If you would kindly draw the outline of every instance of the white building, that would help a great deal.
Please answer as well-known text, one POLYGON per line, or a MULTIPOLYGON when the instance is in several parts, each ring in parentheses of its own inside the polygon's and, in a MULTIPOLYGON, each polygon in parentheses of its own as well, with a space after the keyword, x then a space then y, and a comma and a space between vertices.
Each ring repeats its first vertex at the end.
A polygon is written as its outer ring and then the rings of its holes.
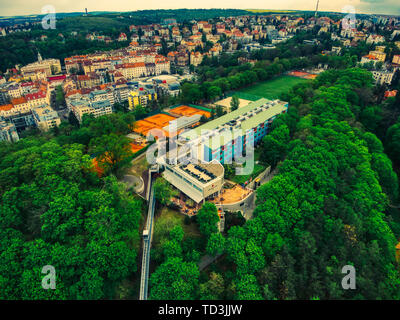
POLYGON ((224 167, 217 161, 212 161, 214 162, 194 164, 193 163, 172 165, 168 164, 164 164, 165 170, 163 173, 163 177, 175 187, 197 203, 204 201, 209 198, 218 195, 224 183, 224 167))
POLYGON ((39 52, 38 57, 38 61, 27 65, 21 68, 21 73, 24 75, 38 72, 39 71, 44 71, 46 74, 48 76, 62 72, 61 71, 61 65, 60 60, 56 59, 47 59, 43 60, 39 52))
POLYGON ((93 102, 88 99, 82 98, 84 99, 70 99, 67 104, 69 108, 75 115, 79 122, 82 123, 83 115, 87 114, 91 114, 95 117, 97 117, 108 114, 112 114, 112 106, 110 102, 106 100, 98 101, 93 101, 93 102))
POLYGON ((56 111, 55 111, 49 106, 44 105, 33 109, 32 112, 35 123, 40 130, 43 131, 48 131, 48 130, 57 126, 61 123, 61 121, 56 111))
POLYGON ((19 140, 19 137, 16 129, 14 124, 7 122, 4 120, 0 118, 0 141, 4 141, 15 142, 19 140))
POLYGON ((373 77, 376 83, 379 84, 386 84, 390 85, 392 82, 394 75, 395 72, 393 71, 372 71, 373 77))

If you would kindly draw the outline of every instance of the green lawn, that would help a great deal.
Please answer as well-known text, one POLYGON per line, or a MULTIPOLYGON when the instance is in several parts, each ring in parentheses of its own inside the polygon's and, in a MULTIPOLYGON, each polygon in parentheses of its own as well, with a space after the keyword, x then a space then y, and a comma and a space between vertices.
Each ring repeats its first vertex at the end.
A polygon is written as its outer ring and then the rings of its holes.
POLYGON ((126 171, 126 174, 131 174, 135 175, 139 177, 142 176, 143 172, 149 169, 149 164, 147 160, 145 153, 143 156, 139 156, 136 158, 132 160, 131 165, 126 171))
POLYGON ((163 207, 160 214, 157 213, 155 220, 153 239, 153 245, 158 246, 164 239, 168 238, 169 232, 171 229, 177 225, 180 225, 183 229, 185 233, 185 237, 199 237, 200 235, 197 225, 193 222, 188 225, 184 223, 185 215, 167 207, 163 207))
POLYGON ((307 81, 307 80, 298 77, 283 75, 285 76, 280 76, 268 81, 258 83, 240 90, 238 91, 247 94, 255 95, 269 99, 278 99, 281 93, 287 91, 295 85, 302 82, 307 81))
POLYGON ((251 178, 256 178, 260 173, 266 169, 266 167, 260 164, 256 164, 255 162, 253 171, 251 174, 247 175, 236 175, 234 174, 229 180, 233 181, 237 183, 242 184, 249 180, 251 178))

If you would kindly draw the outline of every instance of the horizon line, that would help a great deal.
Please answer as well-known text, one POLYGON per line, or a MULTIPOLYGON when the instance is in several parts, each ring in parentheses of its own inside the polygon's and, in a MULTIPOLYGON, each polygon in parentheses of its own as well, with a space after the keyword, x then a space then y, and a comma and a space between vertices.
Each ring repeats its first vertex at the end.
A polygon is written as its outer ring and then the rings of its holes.
MULTIPOLYGON (((247 11, 253 14, 258 14, 279 13, 279 11, 289 11, 287 12, 282 12, 282 14, 288 14, 298 12, 315 12, 315 10, 287 9, 276 9, 254 8, 243 9, 239 8, 185 8, 181 8, 159 9, 144 9, 136 10, 120 11, 100 10, 88 11, 87 13, 119 13, 124 14, 132 12, 149 11, 156 11, 179 10, 184 10, 182 9, 191 10, 240 10, 247 11), (249 10, 269 10, 265 12, 252 12, 249 10)), ((1 18, 31 17, 38 16, 42 16, 48 13, 32 13, 30 14, 22 14, 3 16, 5 15, 0 15, 1 18)), ((376 15, 391 16, 400 17, 400 14, 375 13, 360 12, 356 12, 356 14, 367 15, 376 15)), ((66 14, 79 13, 86 14, 85 11, 63 11, 61 12, 56 12, 56 14, 66 14)), ((327 13, 344 14, 348 14, 343 12, 335 11, 329 11, 321 10, 317 13, 327 13)))

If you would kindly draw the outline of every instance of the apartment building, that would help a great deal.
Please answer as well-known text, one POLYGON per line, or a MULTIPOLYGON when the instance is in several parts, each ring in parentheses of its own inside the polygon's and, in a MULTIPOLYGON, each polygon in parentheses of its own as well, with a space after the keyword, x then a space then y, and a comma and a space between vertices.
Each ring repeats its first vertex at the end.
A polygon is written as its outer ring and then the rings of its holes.
POLYGON ((38 61, 35 62, 27 65, 21 68, 21 72, 24 76, 28 74, 35 73, 39 71, 44 71, 46 74, 48 76, 60 73, 61 71, 61 65, 60 60, 56 59, 47 59, 43 60, 39 53, 38 56, 38 61))
POLYGON ((157 58, 155 62, 155 75, 165 74, 169 74, 170 72, 170 62, 166 59, 161 59, 157 58))
POLYGON ((214 160, 224 163, 230 163, 233 158, 241 156, 248 146, 254 146, 260 143, 262 139, 268 132, 271 124, 278 114, 287 112, 289 103, 277 100, 260 99, 251 103, 246 106, 231 112, 223 116, 208 122, 198 127, 180 135, 181 141, 189 146, 197 155, 198 159, 208 162, 214 160))
POLYGON ((382 52, 383 51, 373 50, 375 51, 370 51, 369 54, 370 56, 374 56, 378 61, 385 62, 386 57, 386 53, 382 52))
POLYGON ((20 98, 15 98, 11 100, 11 105, 12 103, 13 107, 10 111, 11 114, 20 113, 30 112, 31 108, 28 102, 25 97, 18 97, 20 98))
POLYGON ((44 105, 34 108, 32 111, 33 116, 36 126, 42 131, 48 131, 48 130, 57 126, 61 123, 61 121, 56 111, 55 111, 49 106, 44 105))
POLYGON ((78 85, 79 88, 90 88, 101 84, 102 82, 100 76, 94 73, 90 73, 90 74, 81 75, 77 75, 76 77, 76 81, 78 85))
POLYGON ((196 66, 200 65, 203 59, 203 55, 199 52, 198 51, 196 52, 191 52, 190 57, 190 64, 196 66))
POLYGON ((392 82, 395 72, 393 71, 384 71, 374 70, 376 71, 372 71, 373 77, 376 83, 379 84, 386 84, 390 85, 392 82))
POLYGON ((14 124, 6 121, 5 120, 4 118, 0 118, 0 141, 2 141, 15 142, 19 140, 19 137, 16 128, 14 124))
POLYGON ((73 112, 80 123, 81 123, 84 115, 87 114, 92 114, 95 118, 103 115, 110 114, 113 112, 111 103, 107 100, 97 101, 91 101, 88 99, 73 99, 69 101, 69 109, 73 112))
POLYGON ((32 109, 38 106, 39 106, 50 103, 49 102, 49 97, 47 94, 47 92, 39 91, 38 92, 26 94, 24 97, 26 101, 29 108, 32 109))
POLYGON ((376 56, 368 54, 369 55, 362 56, 361 59, 361 64, 370 63, 372 62, 374 65, 374 67, 376 63, 380 61, 379 60, 376 56))
POLYGON ((23 92, 22 88, 19 83, 12 82, 11 84, 7 85, 6 89, 8 92, 8 94, 11 99, 16 98, 18 98, 22 96, 23 92))
POLYGON ((154 89, 146 89, 141 87, 136 90, 130 91, 128 98, 129 108, 131 110, 133 110, 137 105, 145 106, 147 105, 149 101, 156 100, 157 100, 157 94, 154 89))

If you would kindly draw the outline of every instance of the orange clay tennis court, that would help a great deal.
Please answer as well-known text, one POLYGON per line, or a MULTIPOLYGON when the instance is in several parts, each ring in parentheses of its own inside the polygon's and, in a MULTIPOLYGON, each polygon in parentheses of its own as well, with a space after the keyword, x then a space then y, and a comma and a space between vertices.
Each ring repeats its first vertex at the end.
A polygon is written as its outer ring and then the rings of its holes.
POLYGON ((290 75, 298 77, 303 77, 309 74, 307 72, 297 71, 292 71, 288 73, 290 74, 288 75, 290 75))
POLYGON ((313 79, 318 76, 316 74, 312 74, 307 72, 299 71, 293 71, 289 72, 289 75, 306 79, 313 79))
POLYGON ((203 115, 208 118, 211 117, 211 113, 207 111, 184 105, 181 105, 170 110, 171 113, 181 116, 191 116, 196 114, 203 115))
POLYGON ((140 145, 135 143, 131 143, 131 149, 133 153, 134 153, 138 151, 145 147, 145 145, 140 145))
POLYGON ((133 131, 142 135, 146 136, 149 131, 154 128, 162 129, 164 127, 169 125, 169 122, 176 119, 175 117, 165 114, 160 113, 146 118, 142 120, 140 120, 135 123, 135 127, 133 131))
POLYGON ((154 128, 162 129, 164 127, 168 125, 170 121, 175 120, 176 118, 172 116, 164 114, 157 114, 152 116, 136 122, 135 125, 134 132, 141 134, 145 136, 146 136, 149 131, 154 128))

